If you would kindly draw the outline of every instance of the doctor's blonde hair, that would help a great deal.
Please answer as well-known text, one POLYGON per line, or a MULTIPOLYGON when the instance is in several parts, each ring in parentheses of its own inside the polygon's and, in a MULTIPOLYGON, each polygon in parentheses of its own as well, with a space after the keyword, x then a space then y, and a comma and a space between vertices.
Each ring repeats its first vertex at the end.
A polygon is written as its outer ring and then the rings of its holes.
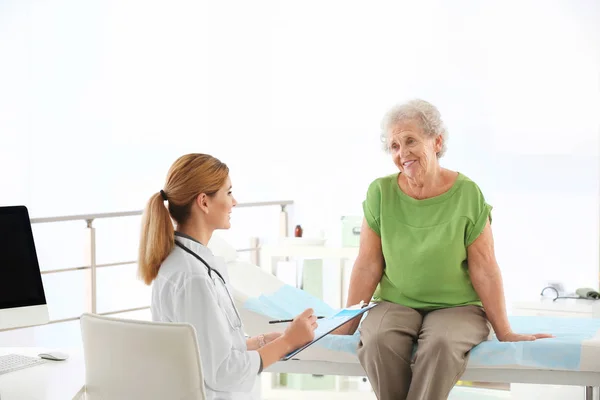
POLYGON ((199 194, 213 195, 224 185, 229 173, 229 168, 219 160, 207 154, 194 153, 185 155, 176 160, 169 170, 164 188, 149 199, 143 214, 138 260, 138 276, 149 286, 155 278, 162 263, 174 247, 174 231, 173 220, 179 225, 185 224, 190 217, 193 205, 199 194))

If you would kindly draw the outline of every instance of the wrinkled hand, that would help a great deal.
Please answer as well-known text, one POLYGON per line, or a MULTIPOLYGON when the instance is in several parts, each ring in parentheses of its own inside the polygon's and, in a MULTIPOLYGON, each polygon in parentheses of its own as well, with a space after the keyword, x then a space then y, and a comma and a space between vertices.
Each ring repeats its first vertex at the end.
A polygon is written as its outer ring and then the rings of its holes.
POLYGON ((513 342, 530 341, 534 341, 538 339, 554 338, 554 336, 550 334, 539 333, 535 334, 518 334, 513 332, 509 332, 509 333, 501 335, 497 335, 498 340, 502 342, 513 342))

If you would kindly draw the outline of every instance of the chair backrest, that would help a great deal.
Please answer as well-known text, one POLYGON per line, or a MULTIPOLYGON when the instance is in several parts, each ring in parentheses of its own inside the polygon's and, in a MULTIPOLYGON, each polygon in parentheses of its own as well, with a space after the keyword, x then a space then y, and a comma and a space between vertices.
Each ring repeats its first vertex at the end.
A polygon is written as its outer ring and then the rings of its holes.
POLYGON ((105 399, 183 399, 203 400, 206 398, 197 338, 195 329, 189 324, 162 323, 130 320, 101 316, 85 313, 80 318, 86 372, 85 397, 90 400, 105 399))

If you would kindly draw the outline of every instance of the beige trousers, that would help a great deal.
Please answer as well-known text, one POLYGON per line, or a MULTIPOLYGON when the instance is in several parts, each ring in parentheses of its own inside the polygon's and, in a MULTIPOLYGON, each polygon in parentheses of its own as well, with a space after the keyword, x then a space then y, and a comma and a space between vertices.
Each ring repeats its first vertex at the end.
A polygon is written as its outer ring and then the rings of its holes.
POLYGON ((359 360, 365 370, 376 395, 379 400, 442 400, 447 398, 451 390, 465 370, 469 352, 472 348, 486 339, 491 328, 482 308, 477 306, 463 306, 430 311, 421 311, 388 302, 383 302, 369 312, 361 326, 358 353, 359 360), (413 357, 414 344, 418 344, 416 352, 413 357))

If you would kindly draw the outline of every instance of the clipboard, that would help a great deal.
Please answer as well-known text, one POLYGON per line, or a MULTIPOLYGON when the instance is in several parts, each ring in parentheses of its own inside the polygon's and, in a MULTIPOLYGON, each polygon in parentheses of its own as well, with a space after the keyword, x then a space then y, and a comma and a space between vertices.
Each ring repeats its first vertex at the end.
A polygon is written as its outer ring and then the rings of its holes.
POLYGON ((368 303, 363 305, 362 302, 360 304, 342 309, 331 317, 318 320, 318 326, 315 331, 315 336, 312 341, 293 351, 280 359, 283 361, 289 360, 296 355, 333 331, 353 319, 363 315, 366 312, 378 305, 380 303, 368 303))

